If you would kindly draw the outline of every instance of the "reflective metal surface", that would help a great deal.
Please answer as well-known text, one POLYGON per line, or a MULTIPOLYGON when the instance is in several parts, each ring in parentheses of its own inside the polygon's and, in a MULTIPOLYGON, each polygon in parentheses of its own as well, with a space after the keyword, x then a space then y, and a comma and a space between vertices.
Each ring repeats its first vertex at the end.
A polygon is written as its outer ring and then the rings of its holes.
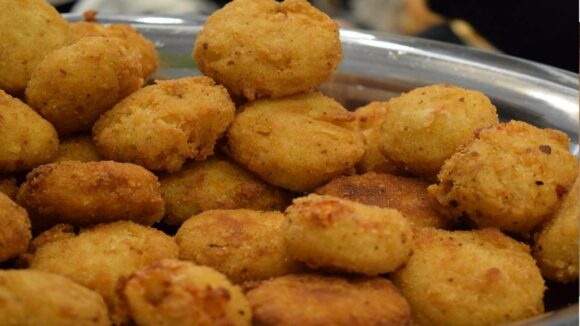
MULTIPOLYGON (((497 107, 502 120, 516 119, 526 121, 540 127, 547 127, 562 130, 571 137, 571 151, 578 156, 579 103, 578 96, 578 75, 556 68, 520 59, 437 42, 401 36, 352 30, 341 30, 344 58, 337 72, 320 88, 328 95, 335 98, 348 108, 353 109, 374 100, 384 100, 418 86, 436 83, 449 83, 481 91, 488 95, 497 107)), ((204 17, 190 18, 110 15, 97 17, 100 23, 131 23, 156 44, 162 60, 161 66, 155 78, 160 79, 176 78, 200 74, 191 56, 194 41, 204 21, 204 17)), ((521 322, 516 325, 554 326, 578 325, 578 304, 526 321, 521 322)), ((83 19, 80 15, 64 15, 71 21, 83 19)), ((578 287, 577 283, 570 286, 578 287)))

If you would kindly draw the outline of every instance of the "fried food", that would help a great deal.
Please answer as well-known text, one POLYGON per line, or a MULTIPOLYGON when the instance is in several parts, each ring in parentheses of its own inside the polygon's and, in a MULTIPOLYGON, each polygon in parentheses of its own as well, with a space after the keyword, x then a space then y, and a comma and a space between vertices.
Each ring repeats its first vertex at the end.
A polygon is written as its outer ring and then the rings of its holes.
POLYGON ((256 282, 249 285, 250 290, 246 294, 252 309, 254 325, 271 326, 292 326, 296 325, 307 326, 323 325, 352 326, 398 326, 411 325, 411 313, 409 305, 392 283, 387 279, 376 277, 355 277, 349 278, 329 277, 312 274, 283 276, 260 282, 256 282))
POLYGON ((192 216, 208 210, 217 209, 236 209, 243 208, 267 211, 275 210, 280 211, 287 207, 290 201, 290 195, 286 192, 262 181, 238 166, 222 158, 211 158, 205 161, 188 163, 180 171, 173 174, 165 174, 160 177, 161 192, 165 202, 166 211, 165 224, 180 225, 192 216))
POLYGON ((549 279, 557 282, 566 283, 577 281, 579 274, 579 221, 580 217, 579 190, 579 179, 577 178, 575 183, 563 199, 560 206, 554 215, 536 236, 533 253, 544 276, 549 279))
POLYGON ((306 197, 296 199, 285 213, 290 222, 286 230, 286 236, 290 253, 294 258, 307 264, 309 267, 351 272, 367 275, 374 275, 392 272, 407 261, 411 253, 411 223, 396 210, 365 205, 352 201, 329 196, 323 196, 312 194, 306 197))
POLYGON ((0 321, 3 326, 49 325, 76 326, 106 326, 110 325, 107 313, 107 308, 101 296, 94 292, 62 276, 33 270, 0 270, 0 321))
POLYGON ((121 220, 130 220, 145 225, 150 225, 161 220, 164 214, 164 206, 156 176, 142 167, 132 164, 114 162, 110 161, 90 162, 86 163, 71 161, 48 164, 38 167, 28 174, 26 180, 21 186, 18 193, 17 200, 30 213, 34 229, 43 229, 59 223, 66 223, 78 226, 83 226, 100 223, 121 220))
POLYGON ((0 172, 12 172, 28 170, 38 165, 49 162, 56 152, 59 144, 58 135, 53 126, 28 106, 19 100, 0 90, 0 172))
POLYGON ((389 101, 383 122, 381 126, 379 139, 381 152, 390 160, 400 165, 409 172, 421 176, 435 176, 445 161, 455 152, 457 148, 473 139, 474 133, 477 129, 490 126, 498 123, 498 119, 495 106, 490 102, 489 98, 479 91, 469 90, 454 86, 438 84, 415 89, 389 101))
POLYGON ((158 81, 156 85, 148 86, 136 92, 118 104, 99 119, 93 129, 93 136, 100 154, 108 159, 139 164, 149 169, 175 172, 179 170, 186 159, 203 160, 212 155, 216 141, 225 131, 233 119, 235 108, 225 88, 206 77, 192 77, 174 80, 158 81))
POLYGON ((7 196, 0 192, 0 263, 26 252, 31 236, 30 225, 30 221, 26 210, 16 204, 7 196))
POLYGON ((397 174, 404 173, 403 169, 394 162, 385 157, 380 150, 380 128, 384 120, 388 106, 388 102, 372 102, 367 105, 356 109, 354 113, 359 131, 363 134, 365 142, 365 152, 363 157, 356 165, 357 172, 364 173, 372 171, 380 173, 397 174))
POLYGON ((443 325, 447 326, 460 325, 497 325, 531 317, 543 313, 544 309, 543 302, 544 282, 527 246, 504 235, 496 229, 486 229, 474 231, 447 231, 430 228, 416 229, 413 254, 404 266, 392 275, 392 279, 411 305, 414 319, 419 325, 443 325))
POLYGON ((51 162, 71 161, 88 162, 101 160, 96 147, 91 136, 85 135, 76 136, 68 138, 61 141, 56 154, 53 158, 51 162))
POLYGON ((273 0, 236 0, 216 11, 207 19, 202 30, 196 40, 193 55, 199 69, 206 75, 225 85, 232 94, 241 95, 251 100, 261 97, 270 97, 275 98, 299 93, 311 90, 325 81, 341 62, 342 54, 338 25, 329 17, 304 0, 286 0, 280 3, 273 0))
POLYGON ((55 126, 61 136, 77 132, 90 130, 93 124, 102 113, 110 109, 123 98, 140 88, 143 84, 143 80, 140 63, 137 54, 126 49, 122 41, 114 38, 96 37, 86 37, 71 45, 54 51, 47 55, 35 68, 26 89, 26 102, 55 126))
POLYGON ((10 93, 19 95, 23 93, 30 78, 32 72, 43 58, 52 51, 75 42, 67 21, 45 0, 5 0, 0 2, 0 88, 10 93))
POLYGON ((112 24, 105 26, 92 22, 76 22, 71 24, 71 28, 75 36, 79 38, 94 36, 109 37, 116 38, 123 41, 125 45, 129 50, 136 51, 139 55, 140 62, 142 67, 142 74, 144 79, 148 78, 156 71, 159 64, 159 56, 154 43, 147 39, 138 31, 133 26, 122 24, 112 24))
POLYGON ((13 200, 16 198, 16 195, 18 188, 17 182, 15 177, 8 175, 0 175, 0 193, 3 193, 13 200))
POLYGON ((365 152, 362 136, 352 127, 354 116, 334 100, 316 92, 298 95, 275 100, 269 99, 260 100, 247 104, 237 115, 228 132, 228 151, 233 159, 269 183, 283 188, 301 192, 309 191, 338 175, 345 173, 352 169, 365 152))
POLYGON ((125 277, 155 261, 163 259, 178 258, 178 248, 173 238, 155 229, 143 226, 127 221, 121 221, 113 223, 98 225, 94 227, 81 230, 80 234, 72 237, 65 237, 60 234, 60 238, 54 239, 37 248, 34 254, 29 257, 29 268, 63 275, 93 290, 102 295, 110 310, 113 320, 117 324, 123 321, 123 316, 115 309, 117 300, 115 292, 115 287, 119 279, 125 277))
POLYGON ((561 132, 549 129, 540 129, 523 122, 512 121, 481 130, 475 139, 463 147, 446 162, 438 176, 439 183, 428 188, 429 192, 441 203, 448 206, 458 215, 465 214, 481 227, 492 227, 524 234, 540 224, 554 212, 561 197, 565 194, 573 183, 578 173, 578 164, 568 148, 568 136, 561 132))
POLYGON ((428 226, 440 228, 448 228, 453 220, 444 207, 427 193, 428 183, 420 180, 386 174, 379 174, 370 172, 363 175, 346 176, 335 178, 322 187, 318 188, 315 192, 321 195, 329 195, 358 202, 367 205, 372 205, 399 210, 404 217, 418 226, 428 226))
POLYGON ((128 315, 130 321, 139 326, 152 325, 156 326, 169 325, 197 325, 202 326, 225 325, 238 326, 251 324, 251 311, 249 305, 240 288, 231 284, 224 275, 206 266, 197 266, 193 263, 176 260, 167 259, 155 262, 133 273, 125 280, 121 280, 118 286, 118 292, 120 296, 120 304, 128 315))
POLYGON ((281 212, 264 212, 245 209, 235 210, 211 210, 192 217, 181 226, 176 235, 176 241, 180 248, 180 258, 192 261, 197 264, 209 266, 224 274, 235 283, 241 283, 245 281, 259 280, 291 273, 297 271, 299 267, 289 254, 284 232, 288 226, 288 222, 281 212))

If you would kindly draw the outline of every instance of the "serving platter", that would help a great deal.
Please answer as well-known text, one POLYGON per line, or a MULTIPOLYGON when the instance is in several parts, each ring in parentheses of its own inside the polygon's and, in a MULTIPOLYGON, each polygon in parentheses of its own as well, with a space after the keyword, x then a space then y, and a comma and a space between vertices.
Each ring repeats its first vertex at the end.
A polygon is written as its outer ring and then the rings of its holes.
MULTIPOLYGON (((337 72, 319 89, 335 99, 351 110, 375 100, 383 101, 416 87, 437 83, 448 83, 482 91, 489 96, 498 109, 501 121, 514 119, 526 121, 540 127, 558 129, 567 133, 570 138, 570 149, 578 158, 579 108, 579 91, 578 74, 541 64, 508 56, 432 41, 403 36, 348 29, 341 29, 341 36, 344 58, 337 72)), ((161 58, 160 68, 153 78, 157 79, 170 79, 201 74, 191 56, 194 40, 205 22, 205 17, 173 17, 112 15, 98 15, 97 20, 102 23, 118 23, 131 24, 155 43, 161 58)), ((549 289, 546 294, 546 308, 549 312, 531 320, 519 322, 513 325, 557 326, 578 325, 578 283, 563 285, 548 283, 549 289)), ((83 20, 82 15, 70 14, 65 17, 71 21, 83 20)))

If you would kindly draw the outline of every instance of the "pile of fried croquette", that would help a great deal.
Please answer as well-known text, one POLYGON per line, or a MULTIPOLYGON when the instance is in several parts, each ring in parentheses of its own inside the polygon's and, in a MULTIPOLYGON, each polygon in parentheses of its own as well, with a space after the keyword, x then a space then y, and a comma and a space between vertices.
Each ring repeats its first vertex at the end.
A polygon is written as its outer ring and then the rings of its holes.
POLYGON ((349 111, 338 102, 316 90, 335 70, 343 57, 337 23, 304 0, 234 0, 210 16, 194 43, 193 58, 204 75, 151 82, 160 61, 154 44, 129 25, 100 25, 90 13, 83 22, 68 23, 44 0, 2 0, 0 4, 0 325, 496 325, 526 319, 544 313, 545 280, 566 284, 578 281, 579 164, 569 150, 569 137, 560 131, 535 127, 523 121, 499 122, 495 106, 485 94, 449 84, 430 85, 349 111))

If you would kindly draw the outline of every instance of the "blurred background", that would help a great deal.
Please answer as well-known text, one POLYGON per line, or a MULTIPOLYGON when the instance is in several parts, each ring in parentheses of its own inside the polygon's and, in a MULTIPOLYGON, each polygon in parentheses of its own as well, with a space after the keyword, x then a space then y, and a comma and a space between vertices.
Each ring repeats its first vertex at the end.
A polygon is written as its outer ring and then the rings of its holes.
MULTIPOLYGON (((577 23, 578 3, 574 0, 383 0, 310 0, 311 3, 335 19, 344 27, 372 30, 414 36, 473 47, 488 51, 499 52, 554 66, 578 73, 578 30, 577 23)), ((81 13, 87 10, 95 10, 101 13, 140 14, 181 16, 208 15, 228 2, 223 0, 48 0, 62 13, 72 12, 81 13)))

